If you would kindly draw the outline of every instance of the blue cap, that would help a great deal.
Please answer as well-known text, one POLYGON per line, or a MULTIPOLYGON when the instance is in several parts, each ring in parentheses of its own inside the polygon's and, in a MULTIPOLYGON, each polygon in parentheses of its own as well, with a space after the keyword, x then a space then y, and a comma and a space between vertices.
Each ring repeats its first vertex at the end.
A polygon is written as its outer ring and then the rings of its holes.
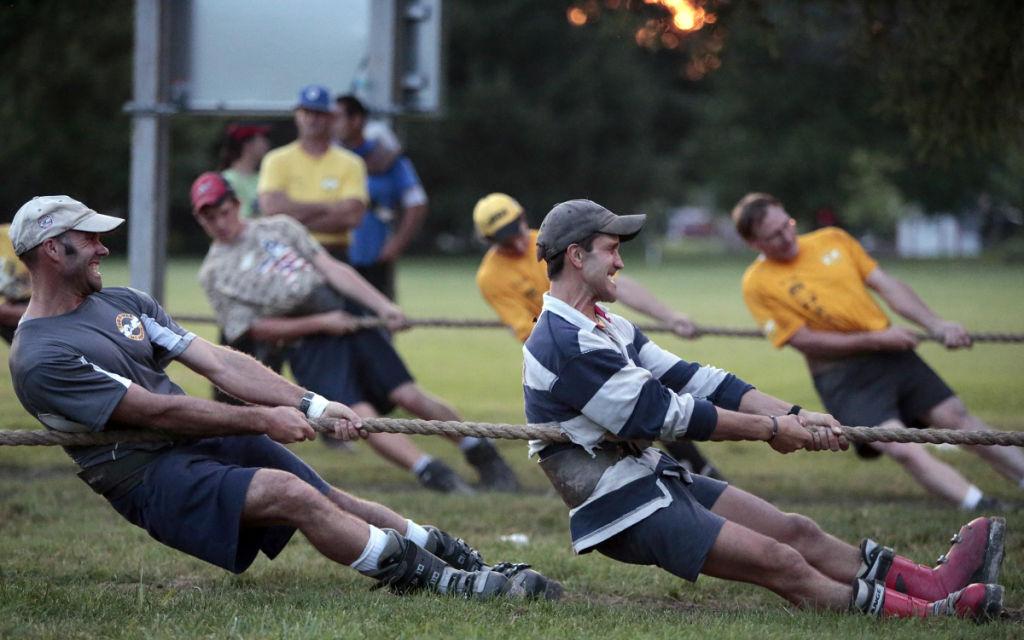
POLYGON ((331 103, 330 94, 327 88, 320 85, 310 85, 301 90, 296 108, 300 108, 315 111, 327 113, 333 112, 333 108, 331 103))

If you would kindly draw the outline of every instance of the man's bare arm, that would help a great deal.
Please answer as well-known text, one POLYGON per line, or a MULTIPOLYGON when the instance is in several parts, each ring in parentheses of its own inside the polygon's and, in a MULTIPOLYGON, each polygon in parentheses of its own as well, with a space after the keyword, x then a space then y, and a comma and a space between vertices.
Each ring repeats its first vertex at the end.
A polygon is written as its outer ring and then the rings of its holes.
POLYGON ((926 304, 910 286, 885 272, 880 268, 875 268, 864 282, 878 294, 895 313, 925 329, 930 335, 940 340, 948 348, 952 349, 971 346, 971 340, 962 324, 945 320, 929 308, 926 304))
POLYGON ((358 198, 348 198, 334 203, 302 203, 291 200, 284 191, 268 191, 259 194, 260 211, 265 215, 287 214, 296 219, 311 231, 326 233, 339 233, 351 230, 359 225, 366 210, 366 203, 358 198))
POLYGON ((797 330, 790 338, 787 344, 797 349, 809 359, 814 360, 841 358, 864 353, 871 353, 881 351, 897 351, 913 349, 917 346, 918 340, 914 332, 905 327, 895 326, 879 331, 844 332, 811 330, 805 326, 797 330))

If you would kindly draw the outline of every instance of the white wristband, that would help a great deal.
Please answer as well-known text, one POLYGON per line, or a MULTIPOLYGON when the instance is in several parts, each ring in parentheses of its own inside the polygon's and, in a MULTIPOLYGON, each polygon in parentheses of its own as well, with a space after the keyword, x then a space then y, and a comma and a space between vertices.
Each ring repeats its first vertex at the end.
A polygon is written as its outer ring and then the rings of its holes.
POLYGON ((311 419, 315 419, 321 417, 325 410, 329 401, 325 397, 308 391, 300 405, 300 409, 303 409, 307 417, 311 419))

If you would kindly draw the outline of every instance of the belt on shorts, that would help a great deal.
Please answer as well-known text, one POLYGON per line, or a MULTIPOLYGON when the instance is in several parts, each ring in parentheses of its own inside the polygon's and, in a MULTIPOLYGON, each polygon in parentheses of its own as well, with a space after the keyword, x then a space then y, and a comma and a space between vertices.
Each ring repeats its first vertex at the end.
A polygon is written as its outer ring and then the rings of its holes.
POLYGON ((606 470, 626 457, 642 455, 642 449, 630 442, 601 441, 594 449, 593 456, 582 447, 572 443, 554 443, 547 446, 539 452, 539 465, 565 504, 571 509, 580 505, 590 496, 606 470))
POLYGON ((97 493, 101 495, 109 501, 114 501, 123 497, 142 483, 145 470, 149 463, 165 452, 163 451, 152 452, 146 451, 136 451, 121 458, 91 466, 80 470, 77 475, 84 481, 97 493))

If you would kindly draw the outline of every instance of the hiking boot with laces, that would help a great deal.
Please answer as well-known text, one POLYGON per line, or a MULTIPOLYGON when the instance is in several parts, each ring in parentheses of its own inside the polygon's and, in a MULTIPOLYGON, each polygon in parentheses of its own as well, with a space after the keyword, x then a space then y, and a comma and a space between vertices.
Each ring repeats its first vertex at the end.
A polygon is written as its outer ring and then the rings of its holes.
POLYGON ((470 495, 475 493, 473 489, 457 475, 454 471, 441 461, 435 458, 430 461, 417 475, 419 481, 423 486, 436 491, 466 495, 470 495))
POLYGON ((1004 551, 1005 529, 1005 519, 1000 517, 981 517, 965 525, 952 537, 950 550, 938 559, 937 565, 933 568, 918 564, 895 554, 892 549, 864 541, 860 544, 865 564, 869 569, 860 577, 883 582, 887 588, 929 601, 940 600, 972 583, 993 584, 998 583, 1004 551))
POLYGON ((479 443, 464 452, 466 460, 476 471, 480 478, 480 486, 485 489, 498 492, 514 492, 518 490, 519 484, 514 472, 502 457, 492 442, 482 438, 479 443))
POLYGON ((559 600, 563 592, 563 588, 561 584, 530 568, 530 564, 504 562, 491 566, 487 565, 478 551, 463 540, 435 527, 428 525, 423 527, 428 531, 428 541, 425 548, 455 568, 470 571, 490 570, 504 575, 510 583, 504 589, 511 595, 517 595, 529 598, 542 598, 546 600, 559 600))
POLYGON ((530 568, 530 564, 503 562, 493 566, 491 570, 502 574, 508 578, 508 584, 505 589, 511 594, 520 595, 527 598, 536 598, 551 601, 560 600, 564 590, 560 583, 530 568))
POLYGON ((528 598, 544 596, 548 599, 557 599, 561 594, 561 585, 521 565, 503 567, 501 571, 487 566, 471 571, 454 568, 443 560, 390 529, 383 529, 388 538, 379 560, 379 569, 364 573, 378 580, 374 588, 388 587, 390 591, 399 595, 427 589, 438 593, 465 599, 485 599, 493 597, 528 598))
POLYGON ((423 527, 428 533, 428 540, 425 546, 426 550, 440 558, 453 567, 464 570, 475 571, 487 566, 479 552, 463 540, 433 526, 427 525, 423 527))
POLYGON ((887 588, 880 582, 869 584, 862 580, 857 580, 854 586, 854 607, 877 617, 918 617, 947 616, 972 619, 977 622, 984 622, 996 617, 1001 613, 1004 589, 1001 585, 975 583, 932 602, 887 588))

